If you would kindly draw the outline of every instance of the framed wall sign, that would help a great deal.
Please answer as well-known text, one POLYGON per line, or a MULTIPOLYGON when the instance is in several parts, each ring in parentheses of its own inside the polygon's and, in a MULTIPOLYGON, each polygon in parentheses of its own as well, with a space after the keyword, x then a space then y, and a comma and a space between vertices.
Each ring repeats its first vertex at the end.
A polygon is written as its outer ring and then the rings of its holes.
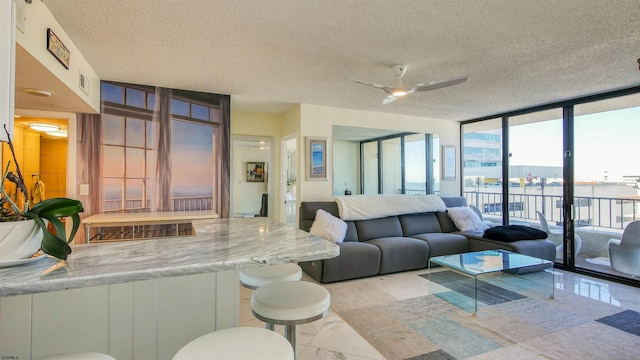
POLYGON ((306 161, 307 164, 306 169, 306 176, 307 180, 327 180, 327 142, 326 138, 322 138, 306 137, 306 150, 307 154, 306 161))
POLYGON ((456 147, 452 145, 442 145, 441 153, 442 155, 442 181, 452 180, 456 180, 456 147))
POLYGON ((66 47, 52 30, 49 27, 47 30, 47 50, 67 69, 69 69, 70 53, 66 47))
POLYGON ((265 162, 247 162, 247 175, 246 182, 265 182, 265 162))

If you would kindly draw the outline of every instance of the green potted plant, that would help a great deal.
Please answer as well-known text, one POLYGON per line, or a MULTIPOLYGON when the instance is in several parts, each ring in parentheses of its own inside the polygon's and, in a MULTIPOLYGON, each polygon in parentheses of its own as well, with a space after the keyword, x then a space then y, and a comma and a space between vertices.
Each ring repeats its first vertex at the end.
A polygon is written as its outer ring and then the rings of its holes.
MULTIPOLYGON (((0 185, 0 222, 28 221, 32 220, 42 232, 39 247, 44 253, 59 259, 63 265, 72 250, 69 244, 74 238, 80 225, 80 218, 79 213, 83 211, 82 203, 78 200, 66 198, 54 198, 43 200, 30 208, 28 192, 18 163, 10 136, 5 124, 5 130, 8 137, 8 144, 11 151, 17 174, 9 171, 10 160, 7 164, 0 185), (25 202, 22 208, 15 203, 5 189, 5 179, 16 185, 16 191, 24 195, 25 202), (66 231, 62 218, 70 218, 72 222, 72 230, 67 238, 66 231), (48 224, 52 225, 50 230, 48 224)), ((26 240, 14 238, 6 241, 14 241, 5 246, 21 246, 24 251, 29 251, 28 246, 24 244, 26 240)), ((39 232, 37 228, 35 231, 26 230, 30 237, 35 233, 39 236, 39 232)))

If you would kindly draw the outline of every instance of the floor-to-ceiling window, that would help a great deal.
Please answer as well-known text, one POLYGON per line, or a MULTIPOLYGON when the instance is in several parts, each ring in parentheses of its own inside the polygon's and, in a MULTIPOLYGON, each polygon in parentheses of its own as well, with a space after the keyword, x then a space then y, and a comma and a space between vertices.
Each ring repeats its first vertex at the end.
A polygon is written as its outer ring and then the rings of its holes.
POLYGON ((476 206, 483 213, 483 217, 494 223, 502 223, 502 186, 503 182, 502 173, 502 122, 501 118, 466 124, 462 127, 462 137, 463 193, 466 197, 468 204, 476 206))
MULTIPOLYGON (((509 224, 519 223, 527 225, 530 219, 538 219, 543 215, 549 224, 561 224, 562 218, 563 146, 563 133, 562 108, 548 110, 529 113, 508 117, 508 142, 507 146, 509 167, 508 168, 508 206, 509 224)), ((558 245, 562 240, 558 239, 558 245)))
POLYGON ((622 281, 636 282, 640 273, 640 258, 628 261, 635 250, 624 246, 611 250, 621 243, 622 233, 632 221, 640 220, 640 169, 637 165, 636 156, 640 151, 640 146, 636 138, 640 128, 640 87, 629 89, 526 109, 462 123, 461 129, 463 142, 463 192, 470 204, 476 205, 488 216, 495 215, 513 223, 519 223, 545 229, 557 246, 557 263, 569 268, 609 277, 622 281), (486 175, 492 171, 482 167, 498 168, 500 160, 508 169, 494 172, 503 174, 505 179, 494 179, 486 175), (619 259, 625 264, 616 269, 615 262, 619 259), (624 254, 619 257, 611 254, 617 253, 624 254), (488 190, 495 186, 495 191, 488 190))
POLYGON ((372 142, 367 142, 361 143, 361 174, 362 172, 361 180, 362 184, 361 188, 362 194, 379 194, 379 146, 378 142, 370 141, 372 142))
POLYGON ((624 96, 574 106, 574 179, 574 215, 577 226, 575 234, 581 238, 581 247, 576 255, 576 267, 597 270, 625 277, 629 277, 640 274, 640 257, 633 256, 634 252, 640 255, 640 248, 618 246, 623 230, 632 222, 640 219, 640 163, 637 158, 640 153, 640 142, 637 137, 640 132, 640 94, 624 96))
POLYGON ((383 171, 382 172, 382 194, 396 194, 403 193, 403 155, 402 150, 403 144, 402 137, 381 140, 381 147, 382 151, 380 159, 383 171))
POLYGON ((379 138, 360 141, 362 194, 429 194, 438 192, 439 183, 438 179, 439 173, 438 169, 440 165, 438 148, 439 144, 438 137, 432 134, 403 133, 379 138))

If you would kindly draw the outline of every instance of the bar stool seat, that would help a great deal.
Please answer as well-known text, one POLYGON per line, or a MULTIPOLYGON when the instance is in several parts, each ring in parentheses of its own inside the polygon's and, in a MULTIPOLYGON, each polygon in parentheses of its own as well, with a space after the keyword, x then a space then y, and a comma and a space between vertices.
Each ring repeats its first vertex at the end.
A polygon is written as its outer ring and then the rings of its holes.
POLYGON ((105 354, 93 352, 85 352, 83 353, 77 353, 61 354, 39 358, 35 360, 115 360, 115 358, 105 354))
POLYGON ((303 281, 275 281, 259 287, 252 295, 251 300, 252 313, 258 319, 267 323, 279 325, 285 325, 285 336, 292 346, 295 353, 296 341, 295 325, 311 322, 322 318, 328 314, 330 306, 330 293, 323 287, 314 283, 303 281))
POLYGON ((292 263, 283 264, 241 269, 239 275, 240 282, 242 286, 251 289, 256 289, 268 283, 275 281, 299 281, 302 277, 302 270, 299 265, 292 263))
POLYGON ((173 360, 191 360, 226 359, 231 360, 262 359, 267 358, 275 360, 294 360, 294 353, 291 344, 283 337, 278 333, 261 328, 251 327, 235 327, 209 333, 201 336, 188 343, 184 346, 174 355, 173 360))

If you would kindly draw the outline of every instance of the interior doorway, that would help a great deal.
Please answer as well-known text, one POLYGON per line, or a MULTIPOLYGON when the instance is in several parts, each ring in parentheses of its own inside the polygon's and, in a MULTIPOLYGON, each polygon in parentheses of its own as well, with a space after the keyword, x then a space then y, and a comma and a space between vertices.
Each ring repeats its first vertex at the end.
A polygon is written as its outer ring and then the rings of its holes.
POLYGON ((273 139, 269 137, 245 136, 232 136, 231 169, 231 213, 233 217, 253 217, 257 216, 272 217, 273 199, 268 195, 273 194, 270 172, 273 162, 272 156, 273 139))
POLYGON ((281 179, 283 178, 281 192, 282 196, 281 203, 285 205, 281 209, 281 219, 284 219, 284 223, 296 225, 297 219, 297 199, 296 195, 297 191, 297 168, 298 160, 297 137, 295 133, 286 137, 281 141, 282 174, 281 179))
MULTIPOLYGON (((71 128, 75 129, 74 123, 75 115, 64 113, 60 114, 16 109, 12 139, 17 161, 20 167, 28 192, 30 205, 48 198, 63 197, 72 197, 73 179, 75 172, 75 161, 70 161, 71 158, 75 159, 75 151, 71 157, 69 142, 71 128)), ((15 163, 8 145, 4 143, 2 149, 2 163, 3 169, 10 160, 12 171, 15 171, 15 163)))

